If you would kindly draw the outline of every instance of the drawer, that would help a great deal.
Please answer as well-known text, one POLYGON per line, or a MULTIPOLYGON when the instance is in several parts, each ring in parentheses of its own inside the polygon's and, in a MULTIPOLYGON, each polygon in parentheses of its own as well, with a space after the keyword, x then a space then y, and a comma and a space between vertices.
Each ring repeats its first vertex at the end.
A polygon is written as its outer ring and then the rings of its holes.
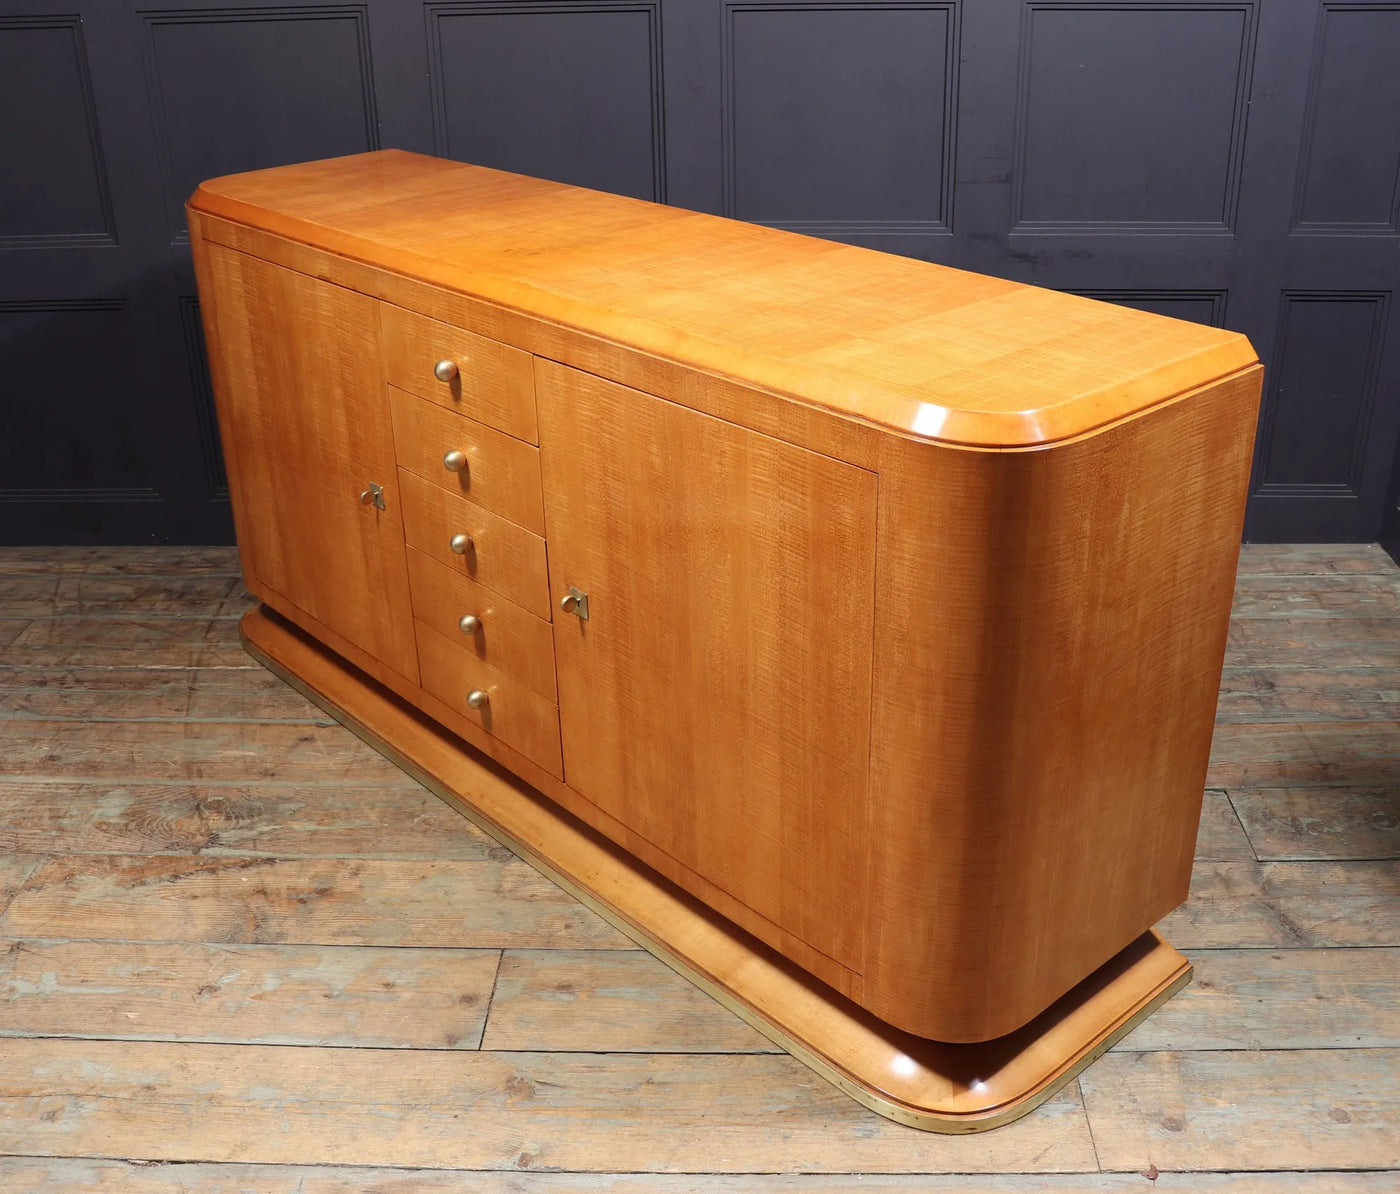
POLYGON ((555 703, 481 661, 475 653, 423 623, 416 622, 422 688, 452 708, 456 713, 520 752, 558 778, 562 778, 562 755, 558 715, 555 703), (473 691, 483 692, 487 698, 481 709, 473 708, 467 700, 473 691))
POLYGON ((527 441, 538 443, 532 358, 529 353, 385 303, 380 306, 383 349, 388 382, 393 385, 527 441), (437 366, 444 362, 451 367, 451 376, 444 382, 434 373, 437 366))
POLYGON ((542 535, 545 529, 538 448, 402 390, 390 386, 390 402, 398 464, 404 468, 542 535), (461 459, 447 461, 447 455, 456 452, 461 459))
POLYGON ((544 538, 402 468, 398 469, 406 542, 445 566, 510 599, 548 620, 551 613, 544 538), (465 550, 457 553, 451 544, 459 536, 465 536, 465 550))
POLYGON ((556 700, 555 666, 551 624, 520 606, 410 547, 407 551, 413 613, 416 619, 472 652, 486 664, 517 679, 552 702, 556 700), (460 625, 463 616, 473 615, 480 624, 474 631, 464 632, 460 625))

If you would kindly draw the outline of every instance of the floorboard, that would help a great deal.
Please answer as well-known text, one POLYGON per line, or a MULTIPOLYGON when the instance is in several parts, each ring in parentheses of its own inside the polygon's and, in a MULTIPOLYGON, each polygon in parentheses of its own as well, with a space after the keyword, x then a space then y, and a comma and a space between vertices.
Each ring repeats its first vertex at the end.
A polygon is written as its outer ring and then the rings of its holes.
POLYGON ((1196 860, 1217 861, 1254 861, 1256 855, 1238 814, 1228 794, 1222 790, 1207 790, 1204 794, 1195 854, 1196 860))
POLYGON ((483 1044, 485 1049, 575 1052, 780 1052, 779 1048, 649 954, 639 951, 508 950, 503 954, 483 1044))
POLYGON ((1400 859, 1400 775, 1392 785, 1377 787, 1234 789, 1229 796, 1256 854, 1262 860, 1330 860, 1400 859))
POLYGON ((148 619, 162 616, 239 617, 251 600, 237 575, 192 575, 160 577, 90 575, 19 575, 0 573, 0 605, 9 617, 46 618, 69 617, 100 618, 125 618, 133 616, 148 619))
POLYGON ((1259 948, 1378 946, 1400 946, 1400 868, 1388 861, 1304 862, 1201 862, 1194 866, 1188 901, 1159 924, 1164 936, 1180 949, 1240 946, 1259 948))
POLYGON ((329 724, 332 718, 266 670, 243 668, 172 668, 22 667, 0 668, 0 717, 36 720, 276 721, 329 724))
POLYGON ((1114 1047, 1119 1052, 1352 1048, 1400 1048, 1400 949, 1390 948, 1254 950, 1250 949, 1187 950, 1195 969, 1192 984, 1114 1047))
MULTIPOLYGON (((1278 725, 1220 724, 1216 727, 1206 784, 1212 787, 1232 788, 1387 785, 1395 781, 1397 753, 1400 749, 1400 722, 1344 721, 1278 725)), ((1400 644, 1400 623, 1396 624, 1396 641, 1400 644)))
POLYGON ((135 722, 84 722, 0 719, 0 765, 7 776, 95 778, 129 780, 200 780, 306 782, 341 782, 352 775, 360 785, 376 782, 403 787, 402 771, 338 724, 135 722))
POLYGON ((507 861, 515 856, 420 786, 403 776, 401 784, 363 787, 353 783, 158 784, 23 779, 0 782, 0 853, 103 854, 198 854, 203 856, 360 858, 507 861))
POLYGON ((445 948, 556 947, 635 948, 632 942, 521 860, 497 861, 205 857, 201 855, 74 855, 48 859, 34 869, 0 918, 0 935, 47 938, 73 936, 77 926, 85 939, 115 941, 176 941, 209 943, 403 946, 445 948))
POLYGON ((1400 1049, 1327 1049, 1300 1050, 1109 1053, 1081 1077, 1085 1103, 1091 1114, 1097 1155, 1104 1169, 1177 1171, 1263 1169, 1326 1169, 1345 1159, 1348 1168, 1400 1169, 1400 1049))
POLYGON ((1271 618, 1233 619, 1229 627, 1225 668, 1321 669, 1384 668, 1393 676, 1400 665, 1400 637, 1394 617, 1363 617, 1271 618))
POLYGON ((1218 723, 1269 723, 1361 720, 1400 721, 1400 688, 1394 668, 1374 667, 1325 668, 1227 668, 1223 675, 1217 718, 1218 723))
POLYGON ((150 618, 137 615, 123 618, 41 618, 9 623, 22 627, 0 651, 0 667, 68 667, 91 668, 119 666, 146 668, 257 668, 237 639, 236 618, 150 618))
POLYGON ((1238 572, 1240 577, 1303 575, 1323 576, 1335 574, 1382 573, 1395 576, 1398 568, 1383 548, 1376 544, 1244 544, 1240 554, 1238 572))
POLYGON ((235 620, 247 603, 232 548, 0 549, 0 1155, 0 1192, 90 1190, 118 1194, 646 1194, 950 1190, 970 1194, 1113 1194, 1142 1190, 1243 1194, 1377 1194, 1400 1189, 1400 570, 1375 545, 1244 547, 1191 895, 1161 928, 1195 963, 1196 980, 1050 1103, 1008 1128, 970 1138, 931 1136, 885 1122, 844 1097, 536 874, 259 667, 240 648, 235 620))
POLYGON ((0 1036, 18 1036, 413 1049, 478 1048, 500 956, 497 950, 340 947, 0 939, 0 1036))
POLYGON ((1243 576, 1238 578, 1232 612, 1234 620, 1263 617, 1317 618, 1358 617, 1400 618, 1400 577, 1387 570, 1372 573, 1320 576, 1243 576))
POLYGON ((788 1168, 796 1157, 807 1171, 1081 1171, 1095 1168, 1094 1148, 1077 1088, 1072 1085, 1031 1116, 972 1141, 910 1130, 873 1115, 786 1054, 591 1054, 417 1051, 30 1039, 0 1039, 0 1153, 112 1156, 114 1149, 148 1159, 410 1166, 489 1170, 551 1169, 606 1172, 762 1172, 788 1168))
POLYGON ((709 1174, 622 1174, 458 1172, 440 1170, 184 1163, 134 1165, 125 1162, 17 1157, 0 1159, 0 1186, 9 1194, 49 1194, 58 1189, 79 1189, 100 1194, 756 1194, 878 1194, 938 1191, 942 1194, 1157 1194, 1184 1191, 1208 1194, 1391 1194, 1400 1182, 1397 1172, 1202 1174, 1160 1174, 1150 1185, 1142 1174, 944 1175, 884 1175, 756 1174, 733 1176, 709 1174))

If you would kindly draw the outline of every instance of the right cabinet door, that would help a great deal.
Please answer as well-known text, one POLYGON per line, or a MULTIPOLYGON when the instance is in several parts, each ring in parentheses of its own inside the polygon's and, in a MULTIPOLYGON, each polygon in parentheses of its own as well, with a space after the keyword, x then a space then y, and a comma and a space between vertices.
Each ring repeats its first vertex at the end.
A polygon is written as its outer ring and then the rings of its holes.
POLYGON ((658 847, 788 932, 849 968, 860 970, 861 898, 866 851, 877 478, 873 473, 561 365, 539 361, 537 385, 551 585, 556 607, 572 585, 588 593, 588 621, 556 611, 555 640, 566 781, 571 787, 658 847))

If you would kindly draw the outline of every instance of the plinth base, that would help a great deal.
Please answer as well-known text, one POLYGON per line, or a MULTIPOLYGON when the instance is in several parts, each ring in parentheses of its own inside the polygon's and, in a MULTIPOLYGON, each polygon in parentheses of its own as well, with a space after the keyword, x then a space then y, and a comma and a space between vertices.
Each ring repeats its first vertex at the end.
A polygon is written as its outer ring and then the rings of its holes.
POLYGON ((244 616, 240 628, 250 654, 487 832, 810 1068, 870 1109, 897 1122, 941 1133, 968 1133, 1000 1126, 1032 1111, 1188 982, 1192 968, 1183 956, 1150 930, 1023 1028, 1000 1039, 972 1044, 951 1044, 915 1037, 878 1020, 683 892, 273 612, 259 606, 244 616))

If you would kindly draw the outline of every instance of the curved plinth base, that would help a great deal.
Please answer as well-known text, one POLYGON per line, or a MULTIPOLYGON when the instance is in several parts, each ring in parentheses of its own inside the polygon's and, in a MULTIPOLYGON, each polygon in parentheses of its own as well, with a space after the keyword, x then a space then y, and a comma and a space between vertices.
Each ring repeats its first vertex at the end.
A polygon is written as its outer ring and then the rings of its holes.
POLYGON ((954 1134, 986 1130, 1009 1122, 1033 1110, 1190 980, 1187 959, 1149 931, 1022 1029, 996 1040, 972 1044, 950 1044, 914 1037, 878 1020, 694 900, 315 641, 263 607, 246 614, 240 628, 252 655, 485 830, 813 1070, 880 1115, 917 1128, 954 1134))

